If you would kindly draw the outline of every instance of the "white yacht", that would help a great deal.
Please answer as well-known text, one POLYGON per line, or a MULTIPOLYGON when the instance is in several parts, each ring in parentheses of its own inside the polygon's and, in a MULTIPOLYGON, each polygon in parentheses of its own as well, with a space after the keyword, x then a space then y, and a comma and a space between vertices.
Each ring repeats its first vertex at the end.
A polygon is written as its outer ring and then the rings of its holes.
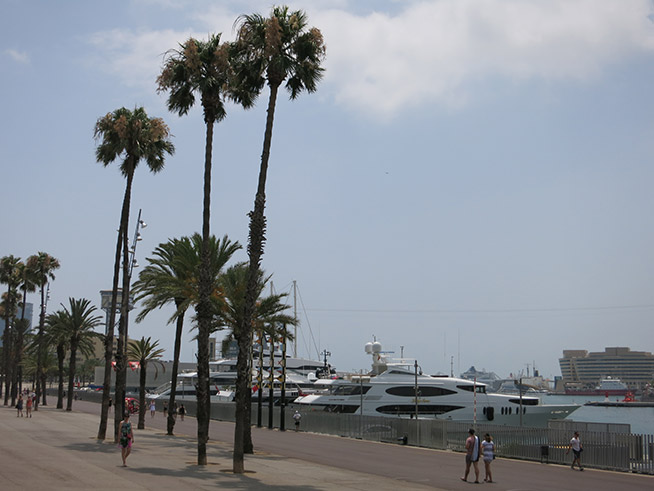
POLYGON ((538 397, 523 397, 489 393, 485 384, 454 377, 425 375, 417 371, 417 363, 413 360, 392 360, 385 357, 380 342, 366 344, 366 352, 372 356, 373 362, 372 373, 367 376, 353 376, 348 379, 318 380, 315 385, 323 388, 322 392, 297 398, 293 403, 304 406, 306 410, 322 410, 330 412, 406 418, 435 418, 469 422, 474 421, 503 425, 547 426, 547 420, 564 418, 580 407, 579 405, 543 405, 538 397))

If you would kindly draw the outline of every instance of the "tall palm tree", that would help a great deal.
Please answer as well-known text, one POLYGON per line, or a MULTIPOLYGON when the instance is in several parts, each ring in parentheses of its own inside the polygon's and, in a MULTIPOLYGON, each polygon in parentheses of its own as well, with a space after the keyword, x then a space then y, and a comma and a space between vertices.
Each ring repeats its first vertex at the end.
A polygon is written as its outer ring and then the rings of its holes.
MULTIPOLYGON (((37 286, 36 281, 37 280, 35 272, 27 264, 19 263, 19 275, 21 279, 20 289, 23 293, 20 318, 21 322, 21 329, 17 329, 14 341, 16 355, 19 362, 22 358, 24 347, 24 335, 31 327, 30 322, 25 319, 25 313, 27 301, 27 294, 35 291, 37 286)), ((12 385, 12 406, 22 383, 22 365, 18 362, 15 367, 12 385)))
MULTIPOLYGON (((55 279, 54 271, 60 268, 60 264, 58 259, 44 252, 40 252, 29 257, 26 262, 26 266, 30 269, 34 276, 34 283, 40 288, 41 300, 40 306, 39 325, 37 336, 37 344, 39 348, 37 355, 37 365, 36 374, 43 374, 40 363, 45 347, 43 341, 43 333, 44 329, 47 303, 46 292, 46 287, 50 281, 55 279)), ((34 410, 38 410, 38 405, 42 389, 43 398, 42 403, 46 405, 46 400, 45 379, 41 379, 41 384, 37 377, 36 392, 36 398, 34 410)))
POLYGON ((145 390, 147 370, 148 365, 152 363, 155 368, 155 379, 158 374, 157 364, 165 370, 165 367, 159 360, 165 351, 164 349, 158 348, 159 341, 152 342, 150 337, 147 338, 143 337, 138 341, 130 341, 128 347, 128 359, 139 362, 140 368, 139 401, 139 410, 138 429, 145 429, 145 423, 146 406, 145 401, 145 390))
MULTIPOLYGON (((203 196, 202 242, 201 267, 199 271, 199 297, 196 309, 198 321, 198 365, 197 400, 198 465, 207 465, 206 446, 208 438, 210 407, 209 384, 209 335, 212 317, 209 245, 210 235, 210 210, 213 128, 214 124, 224 119, 226 115, 223 89, 229 85, 231 72, 230 63, 230 47, 226 44, 220 44, 220 34, 209 36, 207 42, 190 38, 176 50, 171 50, 168 55, 157 81, 159 92, 169 91, 168 104, 169 110, 181 116, 186 114, 195 103, 196 95, 200 98, 206 127, 203 196)), ((241 99, 241 104, 248 108, 253 99, 244 95, 241 99)))
POLYGON ((98 438, 104 440, 106 433, 111 377, 111 368, 120 265, 121 251, 123 260, 123 274, 120 323, 116 359, 117 370, 116 381, 116 402, 114 434, 116 440, 118 428, 124 409, 124 398, 126 374, 125 352, 129 305, 129 274, 128 227, 132 185, 135 170, 141 160, 145 160, 149 169, 155 174, 164 168, 165 153, 170 155, 174 154, 174 147, 169 138, 170 134, 168 127, 161 118, 150 118, 142 107, 136 108, 132 111, 123 107, 105 115, 95 123, 95 139, 101 141, 96 149, 96 160, 106 166, 118 159, 122 160, 120 169, 126 180, 126 186, 122 206, 119 230, 116 247, 110 313, 105 342, 105 369, 101 415, 98 438))
MULTIPOLYGON (((15 316, 17 303, 17 289, 20 284, 20 279, 19 268, 21 263, 20 258, 11 255, 0 258, 0 284, 7 285, 7 290, 3 296, 3 301, 2 316, 5 322, 5 328, 3 334, 3 380, 5 387, 5 394, 4 405, 8 405, 9 400, 11 376, 13 365, 12 356, 13 350, 10 348, 13 346, 12 335, 12 321, 15 316)), ((0 381, 0 393, 2 390, 2 384, 0 381)))
POLYGON ((45 338, 49 346, 55 346, 57 359, 58 395, 56 409, 63 409, 64 387, 64 382, 65 372, 64 368, 65 356, 69 348, 70 339, 66 327, 63 311, 60 310, 46 316, 45 338))
POLYGON ((72 410, 77 353, 79 350, 88 357, 93 351, 93 339, 102 336, 93 330, 102 323, 102 317, 98 315, 94 315, 97 309, 88 299, 76 299, 71 297, 69 300, 69 307, 62 305, 63 310, 61 316, 62 326, 69 338, 69 348, 70 352, 69 369, 67 402, 66 411, 72 410))
POLYGON ((303 91, 314 92, 323 73, 321 63, 325 55, 325 47, 321 32, 315 28, 307 28, 307 17, 303 11, 289 11, 288 6, 273 7, 270 17, 265 18, 258 14, 244 15, 237 20, 238 32, 233 64, 235 75, 234 85, 260 91, 266 83, 270 90, 265 131, 258 183, 253 210, 250 214, 249 241, 248 245, 249 265, 248 280, 242 325, 238 332, 239 353, 236 398, 237 410, 234 446, 234 472, 243 473, 244 432, 248 422, 244 419, 247 388, 247 355, 245 350, 251 345, 251 321, 255 307, 257 282, 265 238, 266 219, 264 214, 265 206, 265 190, 276 102, 279 88, 283 82, 293 100, 303 91))
MULTIPOLYGON (((166 243, 160 245, 155 249, 151 258, 147 258, 148 264, 141 272, 133 287, 137 301, 142 301, 143 309, 137 317, 137 322, 142 321, 149 312, 174 302, 175 310, 168 323, 176 322, 176 330, 171 381, 171 390, 168 407, 174 407, 175 403, 178 370, 184 319, 184 315, 189 307, 196 304, 199 298, 198 275, 201 259, 202 237, 196 233, 191 238, 171 239, 166 243)), ((241 248, 240 244, 231 242, 225 235, 221 241, 212 235, 209 242, 210 274, 212 281, 212 292, 216 291, 218 278, 223 267, 237 250, 241 248)), ((167 434, 172 436, 175 423, 174 415, 169 413, 167 424, 167 434)), ((217 296, 213 293, 211 299, 217 296)))
MULTIPOLYGON (((248 264, 244 262, 228 268, 220 278, 220 284, 223 295, 223 299, 220 319, 222 325, 230 330, 223 343, 229 342, 233 339, 239 340, 244 336, 238 330, 242 329, 245 299, 249 269, 248 264)), ((296 321, 293 317, 284 313, 289 307, 282 301, 287 294, 272 294, 268 296, 262 295, 272 275, 266 276, 260 269, 256 285, 257 300, 251 322, 251 330, 263 331, 268 334, 273 334, 271 326, 278 326, 283 324, 295 325, 296 321)), ((247 379, 246 402, 244 412, 246 422, 250 422, 251 402, 251 393, 250 386, 251 380, 250 351, 248 347, 247 358, 248 362, 247 371, 247 379)), ((253 453, 253 445, 251 435, 251 426, 246 424, 244 434, 244 453, 253 453)), ((275 332, 277 338, 279 333, 275 332)))

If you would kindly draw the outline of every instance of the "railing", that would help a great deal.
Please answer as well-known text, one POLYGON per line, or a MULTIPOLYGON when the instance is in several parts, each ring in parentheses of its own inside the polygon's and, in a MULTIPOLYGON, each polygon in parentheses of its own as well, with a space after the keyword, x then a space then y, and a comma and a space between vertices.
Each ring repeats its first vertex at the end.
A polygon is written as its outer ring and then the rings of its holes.
MULTIPOLYGON (((627 433, 628 425, 574 422, 566 420, 551 421, 548 428, 534 428, 479 424, 475 428, 476 434, 483 438, 484 433, 490 433, 496 445, 497 457, 502 457, 569 465, 572 461, 572 454, 566 454, 573 432, 579 430, 584 451, 581 458, 584 467, 650 474, 654 474, 654 435, 641 435, 627 433)), ((300 430, 366 440, 458 451, 464 451, 470 423, 463 423, 444 420, 404 419, 328 413, 323 411, 307 411, 300 408, 302 416, 300 430)), ((234 403, 211 403, 211 419, 234 422, 235 408, 234 403)), ((294 427, 292 419, 293 410, 287 407, 285 411, 285 429, 294 427)), ((196 402, 185 400, 184 404, 188 415, 195 416, 196 402)), ((280 428, 280 407, 273 408, 273 427, 280 428)), ((85 393, 83 399, 100 403, 100 393, 85 393)), ((251 423, 256 425, 257 415, 257 404, 252 404, 251 423)), ((262 421, 268 422, 268 405, 263 405, 262 421)))

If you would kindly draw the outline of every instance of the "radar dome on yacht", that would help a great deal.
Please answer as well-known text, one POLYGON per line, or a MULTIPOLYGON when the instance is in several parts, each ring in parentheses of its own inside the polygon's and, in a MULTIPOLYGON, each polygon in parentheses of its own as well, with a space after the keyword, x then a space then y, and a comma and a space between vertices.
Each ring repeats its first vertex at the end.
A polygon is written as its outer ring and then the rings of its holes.
POLYGON ((365 352, 366 354, 370 354, 372 353, 372 349, 373 343, 371 342, 367 342, 365 346, 365 352))
POLYGON ((374 342, 372 345, 372 349, 373 353, 379 353, 382 351, 382 347, 381 343, 377 342, 374 342))

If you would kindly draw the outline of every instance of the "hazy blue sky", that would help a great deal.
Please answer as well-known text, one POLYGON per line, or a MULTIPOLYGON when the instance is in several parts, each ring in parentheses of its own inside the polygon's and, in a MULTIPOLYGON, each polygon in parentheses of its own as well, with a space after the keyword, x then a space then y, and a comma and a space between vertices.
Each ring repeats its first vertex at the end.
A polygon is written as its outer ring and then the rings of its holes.
MULTIPOLYGON (((325 348, 332 353, 330 361, 340 370, 368 368, 362 347, 375 336, 386 349, 418 360, 426 373, 449 372, 452 356, 456 373, 474 365, 507 376, 535 363, 546 376, 560 375, 558 361, 563 349, 603 350, 605 346, 628 346, 635 350, 654 351, 653 183, 654 115, 654 29, 652 4, 645 0, 544 0, 326 1, 293 1, 291 8, 306 9, 310 24, 321 29, 327 45, 326 74, 317 92, 292 102, 283 94, 277 106, 267 192, 268 239, 262 263, 278 291, 287 291, 296 279, 302 298, 299 355, 314 357, 325 348)), ((61 260, 47 310, 54 311, 71 296, 89 298, 99 306, 99 290, 110 289, 117 227, 125 183, 116 165, 106 168, 95 162, 93 132, 96 119, 119 107, 144 106, 150 116, 162 116, 171 127, 177 151, 157 176, 140 166, 135 175, 130 231, 140 208, 147 225, 136 256, 141 264, 159 242, 200 231, 204 129, 200 108, 181 118, 168 112, 154 84, 165 52, 188 38, 222 32, 224 41, 234 39, 233 24, 239 14, 258 12, 267 16, 271 3, 254 1, 139 0, 106 2, 1 0, 0 59, 1 256, 48 252, 61 260)), ((227 119, 215 128, 211 232, 245 243, 258 173, 268 92, 247 112, 230 105, 227 119)), ((130 327, 130 337, 153 336, 172 354, 173 327, 164 324, 172 311, 164 311, 130 327)), ((197 349, 186 332, 182 357, 189 362, 197 349)))

